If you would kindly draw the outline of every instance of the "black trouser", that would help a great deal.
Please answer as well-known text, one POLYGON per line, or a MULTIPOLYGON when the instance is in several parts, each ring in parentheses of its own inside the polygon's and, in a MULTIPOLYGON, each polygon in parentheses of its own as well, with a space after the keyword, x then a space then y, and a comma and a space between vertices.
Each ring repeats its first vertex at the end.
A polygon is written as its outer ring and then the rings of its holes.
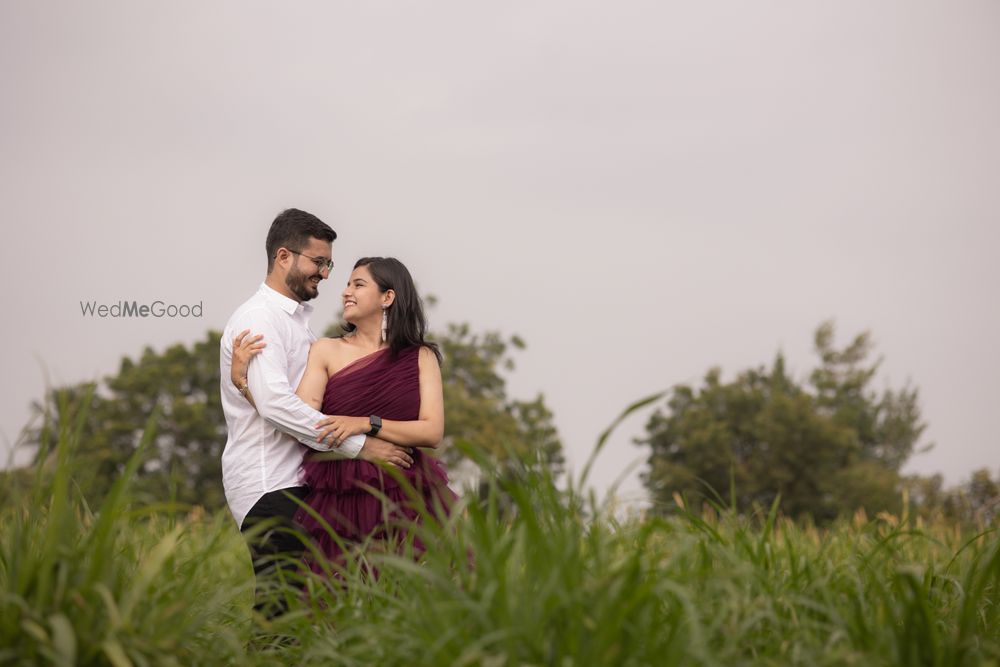
POLYGON ((253 562, 256 584, 254 609, 271 619, 287 611, 286 591, 277 586, 284 581, 294 581, 305 546, 300 537, 301 528, 292 520, 299 506, 290 495, 303 500, 308 492, 308 487, 292 487, 266 493, 251 509, 244 520, 240 531, 245 533, 262 521, 267 521, 268 527, 248 540, 248 545, 253 562))

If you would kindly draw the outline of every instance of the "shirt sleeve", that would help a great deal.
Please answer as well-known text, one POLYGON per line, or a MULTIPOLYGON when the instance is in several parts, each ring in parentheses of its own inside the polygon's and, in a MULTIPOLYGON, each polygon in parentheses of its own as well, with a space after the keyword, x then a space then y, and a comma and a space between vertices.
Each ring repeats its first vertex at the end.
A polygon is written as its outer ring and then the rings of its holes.
POLYGON ((293 437, 303 444, 313 449, 338 453, 347 458, 356 458, 365 444, 365 435, 350 436, 335 449, 317 442, 320 432, 314 425, 326 416, 309 406, 297 396, 288 381, 288 368, 286 343, 276 325, 267 318, 248 318, 236 327, 236 331, 250 329, 252 335, 263 334, 266 347, 249 365, 247 381, 260 416, 277 429, 293 437))

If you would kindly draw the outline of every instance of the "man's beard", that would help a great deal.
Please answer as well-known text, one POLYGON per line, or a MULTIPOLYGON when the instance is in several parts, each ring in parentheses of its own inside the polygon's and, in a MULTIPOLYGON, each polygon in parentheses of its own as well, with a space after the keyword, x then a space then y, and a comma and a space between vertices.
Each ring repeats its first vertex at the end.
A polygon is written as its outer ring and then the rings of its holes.
POLYGON ((318 296, 318 289, 314 288, 310 289, 309 280, 316 276, 307 276, 295 268, 286 275, 285 284, 302 302, 308 301, 318 296))

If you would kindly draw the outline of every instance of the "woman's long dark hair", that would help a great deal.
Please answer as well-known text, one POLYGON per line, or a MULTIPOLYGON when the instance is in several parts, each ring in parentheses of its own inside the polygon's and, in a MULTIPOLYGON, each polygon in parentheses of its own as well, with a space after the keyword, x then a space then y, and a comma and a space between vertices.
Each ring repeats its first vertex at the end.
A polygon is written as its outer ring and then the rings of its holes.
MULTIPOLYGON (((422 303, 408 269, 397 258, 365 257, 356 262, 354 269, 366 266, 382 293, 392 288, 395 294, 395 298, 387 313, 387 336, 392 355, 398 355, 402 350, 415 345, 426 346, 433 351, 440 365, 442 356, 437 344, 425 340, 426 324, 422 303)), ((357 329, 354 324, 346 323, 342 327, 349 333, 357 329)))

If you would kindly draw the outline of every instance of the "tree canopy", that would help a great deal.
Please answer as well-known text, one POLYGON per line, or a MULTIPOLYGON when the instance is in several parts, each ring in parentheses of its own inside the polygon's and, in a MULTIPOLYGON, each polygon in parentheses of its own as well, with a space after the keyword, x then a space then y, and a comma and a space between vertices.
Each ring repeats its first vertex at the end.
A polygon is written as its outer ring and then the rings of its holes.
POLYGON ((642 479, 660 508, 668 507, 677 493, 691 500, 712 499, 735 503, 739 509, 770 505, 780 494, 782 511, 792 516, 809 515, 821 522, 855 509, 899 511, 901 502, 901 467, 913 452, 923 432, 917 389, 909 386, 877 392, 871 386, 881 361, 871 359, 872 345, 870 333, 861 333, 841 350, 834 346, 834 324, 827 321, 815 331, 814 344, 820 363, 810 374, 807 382, 799 382, 787 372, 784 357, 779 353, 770 366, 747 369, 726 383, 718 367, 708 371, 700 388, 682 385, 675 386, 666 403, 651 416, 640 444, 649 447, 649 467, 642 479))

